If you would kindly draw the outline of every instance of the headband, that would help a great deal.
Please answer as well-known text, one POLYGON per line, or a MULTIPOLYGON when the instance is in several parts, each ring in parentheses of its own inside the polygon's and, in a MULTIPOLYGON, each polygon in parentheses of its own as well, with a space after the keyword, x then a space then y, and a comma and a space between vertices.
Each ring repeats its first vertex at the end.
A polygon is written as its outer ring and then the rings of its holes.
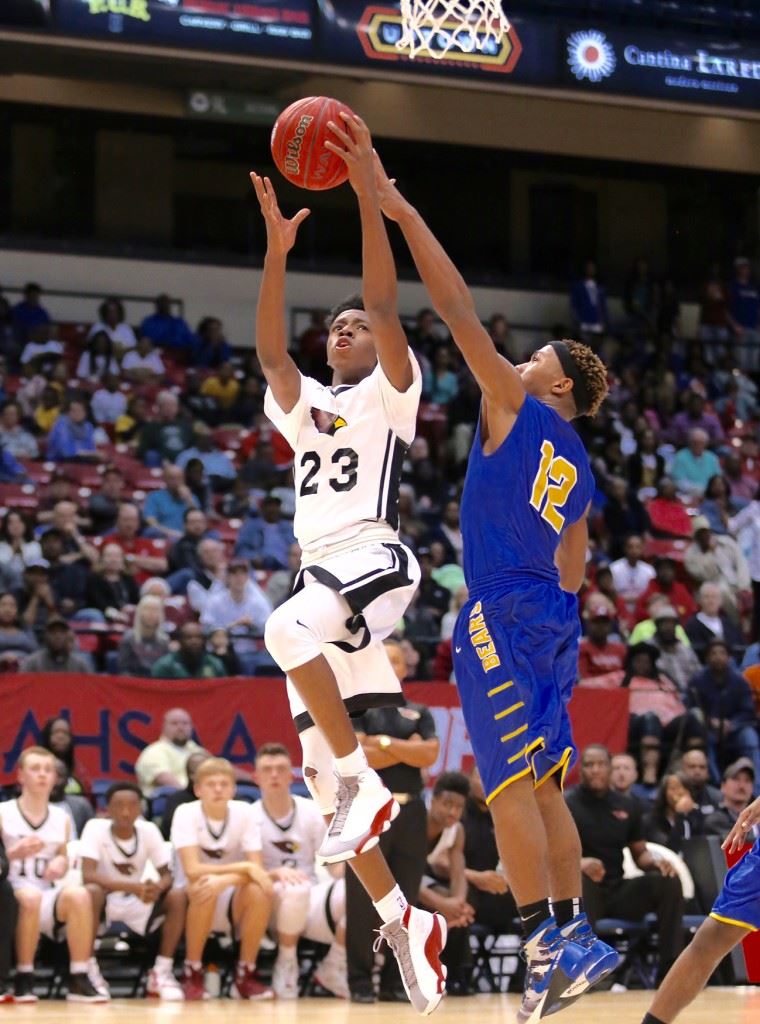
POLYGON ((586 415, 591 405, 591 400, 587 383, 575 359, 564 341, 558 340, 550 343, 557 356, 563 371, 573 382, 573 397, 576 408, 577 415, 586 415))

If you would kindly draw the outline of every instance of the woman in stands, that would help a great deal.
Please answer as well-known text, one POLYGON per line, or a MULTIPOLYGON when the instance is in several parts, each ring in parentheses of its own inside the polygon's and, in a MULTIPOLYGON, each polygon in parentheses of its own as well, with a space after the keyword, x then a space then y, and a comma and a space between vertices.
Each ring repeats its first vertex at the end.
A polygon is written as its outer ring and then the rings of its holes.
POLYGON ((6 513, 0 525, 0 563, 19 575, 21 575, 28 564, 41 558, 41 550, 39 542, 34 539, 34 532, 31 520, 19 509, 10 508, 6 513))
POLYGON ((19 608, 17 599, 11 592, 0 594, 0 672, 7 671, 17 666, 20 660, 37 649, 37 642, 32 632, 23 628, 19 616, 19 608))
POLYGON ((67 774, 67 779, 64 792, 74 794, 88 793, 91 789, 91 783, 87 774, 76 759, 75 744, 70 724, 67 718, 58 717, 49 719, 43 726, 40 736, 40 746, 49 751, 66 766, 67 774))
POLYGON ((88 341, 100 332, 105 332, 114 347, 117 355, 135 347, 136 339, 133 329, 125 321, 125 314, 122 302, 118 298, 112 297, 105 300, 99 307, 99 322, 92 327, 88 333, 88 341))
POLYGON ((164 620, 163 599, 154 595, 149 595, 141 598, 137 605, 133 627, 125 633, 119 647, 117 666, 118 674, 145 677, 150 677, 152 668, 155 662, 169 652, 169 639, 163 628, 164 620))
POLYGON ((690 780, 681 773, 666 773, 662 780, 651 813, 646 816, 643 823, 645 838, 649 841, 665 846, 677 853, 681 851, 684 841, 702 833, 703 819, 704 817, 694 799, 690 780))
POLYGON ((100 330, 90 336, 87 350, 82 353, 77 366, 76 375, 79 380, 101 381, 108 373, 118 375, 120 371, 119 365, 113 353, 113 344, 109 335, 105 330, 100 330))

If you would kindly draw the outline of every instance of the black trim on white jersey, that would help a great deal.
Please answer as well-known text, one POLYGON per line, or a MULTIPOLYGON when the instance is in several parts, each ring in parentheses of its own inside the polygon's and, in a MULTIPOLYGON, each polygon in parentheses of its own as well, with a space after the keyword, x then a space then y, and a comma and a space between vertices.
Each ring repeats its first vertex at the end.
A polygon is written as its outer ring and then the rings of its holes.
POLYGON ((21 808, 18 798, 15 801, 18 812, 24 821, 33 831, 37 831, 43 827, 47 822, 50 816, 50 807, 48 803, 45 816, 42 821, 35 825, 28 819, 21 808))
MULTIPOLYGON (((344 707, 350 716, 356 716, 362 714, 366 711, 375 708, 404 706, 407 702, 402 692, 394 693, 390 692, 376 693, 369 692, 354 695, 343 700, 344 707)), ((310 728, 315 724, 307 710, 294 717, 294 722, 297 732, 301 733, 310 728)))
POLYGON ((357 386, 356 384, 347 384, 334 387, 330 387, 329 390, 333 396, 337 396, 350 389, 357 386))
POLYGON ((381 474, 377 505, 377 519, 386 521, 392 529, 397 530, 399 521, 398 510, 399 491, 403 462, 409 447, 389 429, 386 440, 386 444, 381 474))
POLYGON ((403 545, 385 543, 381 545, 391 553, 391 565, 372 570, 349 580, 343 581, 321 565, 309 566, 299 572, 293 587, 293 594, 298 593, 304 586, 304 575, 307 571, 319 582, 343 596, 354 614, 354 619, 348 621, 346 625, 352 633, 356 633, 362 624, 355 621, 371 602, 389 591, 410 585, 412 581, 408 573, 409 561, 407 552, 403 545))

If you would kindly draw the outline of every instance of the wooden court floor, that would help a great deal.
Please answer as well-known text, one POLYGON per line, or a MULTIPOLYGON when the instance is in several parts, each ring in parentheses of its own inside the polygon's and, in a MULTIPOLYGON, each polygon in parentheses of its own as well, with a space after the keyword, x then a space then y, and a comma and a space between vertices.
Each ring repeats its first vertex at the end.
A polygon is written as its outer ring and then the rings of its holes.
MULTIPOLYGON (((410 1009, 399 1004, 381 1004, 358 1006, 334 999, 304 999, 294 1002, 245 1004, 226 999, 195 1003, 162 1003, 152 1000, 117 1000, 105 1005, 84 1006, 44 1000, 33 1006, 0 1005, 0 1022, 16 1020, 37 1024, 172 1024, 246 1024, 250 1021, 263 1024, 409 1024, 421 1019, 410 1009)), ((678 1024, 760 1024, 760 988, 711 988, 679 1018, 678 1024)), ((649 1003, 650 994, 643 992, 590 995, 551 1019, 562 1024, 639 1024, 649 1003)), ((475 997, 446 999, 430 1020, 457 1024, 512 1024, 518 1003, 516 995, 480 995, 475 997)))

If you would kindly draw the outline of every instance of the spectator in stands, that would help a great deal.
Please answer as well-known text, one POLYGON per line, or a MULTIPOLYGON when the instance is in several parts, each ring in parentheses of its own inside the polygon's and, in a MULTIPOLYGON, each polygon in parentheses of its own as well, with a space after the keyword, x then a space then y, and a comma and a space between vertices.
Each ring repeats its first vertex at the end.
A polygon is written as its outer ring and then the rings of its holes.
POLYGON ((21 794, 15 801, 0 805, 0 833, 9 861, 22 861, 13 873, 12 880, 18 911, 16 934, 16 971, 14 1001, 20 1003, 34 1003, 38 1000, 34 992, 34 963, 41 932, 54 941, 60 925, 64 927, 69 956, 68 1000, 81 1003, 103 1003, 109 997, 98 992, 88 977, 88 965, 96 925, 87 891, 81 884, 70 884, 57 890, 51 883, 61 880, 68 871, 67 844, 72 834, 69 818, 62 809, 50 805, 50 798, 56 779, 53 754, 34 745, 22 752, 17 765, 21 794), (44 839, 36 832, 44 827, 44 839), (35 870, 25 871, 27 864, 35 870))
MULTIPOLYGON (((754 499, 757 489, 757 480, 751 475, 745 472, 741 455, 736 451, 731 450, 724 458, 723 467, 724 478, 727 484, 732 502, 740 510, 754 499)), ((733 532, 732 527, 728 525, 729 532, 733 532)))
POLYGON ((195 570, 192 578, 188 581, 186 586, 188 602, 195 612, 201 612, 210 596, 224 590, 226 575, 225 550, 221 542, 212 538, 207 538, 200 541, 197 548, 199 568, 195 570))
POLYGON ((292 592, 300 567, 302 553, 299 543, 295 541, 289 546, 287 568, 277 570, 272 573, 264 588, 266 594, 273 608, 278 607, 292 592))
POLYGON ((12 399, 4 402, 0 410, 0 446, 17 459, 36 459, 39 453, 38 441, 20 424, 21 416, 21 409, 18 402, 12 399))
POLYGON ((283 470, 275 463, 273 448, 270 443, 261 441, 253 450, 251 456, 242 466, 240 476, 250 487, 265 491, 279 486, 283 479, 283 470))
POLYGON ((402 481, 411 485, 417 501, 437 502, 443 488, 442 476, 440 471, 431 457, 429 444, 426 438, 418 435, 413 441, 408 450, 402 469, 402 481))
POLYGON ((126 321, 124 307, 120 299, 111 296, 102 302, 98 311, 99 321, 90 328, 87 338, 89 343, 100 331, 107 335, 117 356, 129 350, 134 349, 136 342, 135 334, 131 327, 126 321))
POLYGON ((175 464, 185 469, 193 459, 201 462, 205 477, 207 477, 213 491, 220 492, 228 490, 237 477, 237 472, 228 455, 222 451, 214 441, 210 428, 205 423, 195 423, 194 428, 194 445, 179 455, 175 464))
POLYGON ((690 678, 700 669, 699 660, 688 642, 680 639, 677 630, 679 624, 676 609, 665 603, 657 605, 653 615, 655 630, 650 642, 659 652, 659 666, 675 683, 680 693, 684 696, 688 690, 690 678))
POLYGON ((701 499, 709 481, 713 476, 720 473, 720 464, 716 455, 707 448, 709 438, 707 432, 700 428, 693 428, 688 435, 688 446, 680 449, 677 453, 671 466, 671 477, 679 490, 694 499, 701 499))
POLYGON ((282 501, 271 493, 262 499, 260 514, 249 517, 239 531, 234 550, 235 556, 250 560, 257 568, 272 569, 282 569, 288 565, 288 556, 290 547, 295 541, 292 522, 282 517, 282 501))
POLYGON ((157 417, 153 420, 148 420, 140 431, 137 450, 138 455, 147 465, 158 466, 163 461, 173 462, 192 442, 192 425, 189 419, 180 413, 177 396, 173 392, 164 390, 158 394, 156 401, 157 417))
POLYGON ((698 610, 693 597, 684 584, 676 580, 676 562, 668 556, 660 556, 655 563, 656 577, 651 580, 639 599, 636 609, 636 620, 646 617, 648 600, 652 594, 663 594, 677 611, 679 620, 682 624, 698 610))
POLYGON ((487 806, 482 782, 478 769, 475 765, 469 775, 469 793, 462 821, 465 834, 464 856, 465 860, 465 874, 468 884, 467 902, 473 907, 475 914, 474 923, 496 930, 500 934, 510 930, 510 923, 519 916, 514 898, 511 893, 501 865, 501 861, 495 838, 493 820, 487 806))
POLYGON ((756 778, 755 765, 749 757, 741 757, 725 768, 720 791, 720 801, 714 811, 704 818, 704 834, 718 836, 722 841, 733 827, 740 813, 745 809, 752 799, 756 778))
POLYGON ((463 544, 460 523, 460 505, 458 500, 450 500, 445 504, 441 521, 432 528, 426 535, 423 542, 425 546, 431 547, 434 542, 440 542, 445 548, 444 561, 449 564, 462 564, 462 548, 463 544))
POLYGON ((296 345, 299 358, 299 363, 304 374, 312 377, 323 370, 325 363, 325 356, 328 331, 326 326, 327 310, 320 308, 310 310, 310 321, 308 326, 298 338, 296 345))
POLYGON ((702 429, 708 436, 708 446, 713 447, 720 445, 726 438, 718 416, 714 413, 705 411, 705 397, 696 390, 689 390, 686 397, 684 410, 676 414, 671 421, 669 432, 670 440, 677 448, 681 448, 689 444, 691 432, 696 429, 702 429))
POLYGON ((760 741, 757 730, 757 721, 751 691, 745 678, 731 662, 729 649, 724 640, 714 639, 707 645, 706 666, 691 678, 689 686, 689 698, 692 705, 703 713, 708 735, 708 754, 713 778, 719 777, 721 767, 734 758, 749 757, 755 767, 756 777, 760 762, 760 741))
POLYGON ((82 381, 97 381, 102 382, 108 374, 118 376, 120 371, 119 364, 113 353, 113 344, 107 331, 101 330, 89 335, 88 346, 79 359, 75 376, 82 381))
POLYGON ((750 577, 753 595, 753 608, 752 639, 760 639, 760 489, 756 489, 752 502, 744 508, 729 520, 728 527, 732 535, 736 536, 741 534, 744 549, 747 553, 748 572, 750 577))
POLYGON ((19 606, 16 596, 10 592, 0 593, 0 672, 7 671, 18 667, 19 662, 26 656, 37 650, 37 642, 32 632, 23 626, 19 613, 19 606))
POLYGON ((201 388, 201 393, 214 399, 224 418, 224 414, 229 412, 236 402, 240 391, 240 384, 236 378, 233 365, 229 362, 224 362, 219 365, 218 370, 204 381, 201 388))
POLYGON ((86 595, 90 563, 84 555, 96 550, 82 541, 80 545, 67 553, 67 545, 73 547, 79 542, 72 537, 68 537, 62 530, 51 526, 41 537, 42 560, 47 562, 48 578, 54 594, 59 611, 66 616, 70 616, 82 608, 86 595))
MULTIPOLYGON (((174 957, 185 923, 186 897, 182 889, 174 886, 171 870, 172 850, 167 848, 156 825, 142 817, 142 792, 133 782, 115 782, 108 790, 105 797, 107 817, 89 822, 81 836, 79 855, 81 859, 83 881, 89 892, 95 921, 104 921, 107 928, 118 922, 127 924, 131 933, 149 940, 160 920, 161 937, 155 962, 148 975, 147 994, 171 1001, 181 1001, 183 993, 173 974, 174 957), (146 878, 148 864, 153 866, 154 874, 146 878)), ((97 969, 97 983, 108 990, 107 985, 97 969)))
POLYGON ((204 395, 201 391, 203 380, 195 369, 188 369, 185 377, 185 381, 181 397, 182 408, 192 418, 196 426, 199 420, 210 426, 217 426, 222 418, 216 400, 208 395, 204 395))
POLYGON ((118 418, 114 426, 115 433, 117 442, 127 444, 132 448, 137 447, 140 434, 143 428, 149 422, 149 407, 147 399, 143 395, 135 394, 128 401, 126 413, 118 418))
POLYGON ((171 651, 156 661, 151 672, 152 678, 169 679, 200 679, 221 678, 225 676, 224 664, 214 656, 206 651, 203 627, 197 622, 186 622, 177 629, 176 633, 179 646, 176 651, 171 651))
POLYGON ((158 351, 154 348, 150 338, 143 334, 137 343, 135 348, 125 354, 122 360, 121 367, 123 376, 132 383, 140 385, 149 384, 155 384, 161 381, 166 374, 166 367, 158 351))
POLYGON ((728 321, 736 341, 737 361, 744 369, 754 371, 758 370, 758 351, 760 347, 760 294, 756 285, 752 278, 752 270, 749 260, 743 257, 735 259, 735 276, 729 285, 730 305, 728 321))
POLYGON ((154 664, 169 652, 169 639, 164 630, 164 606, 161 598, 151 595, 140 597, 135 610, 134 621, 131 629, 127 630, 120 641, 117 662, 118 674, 150 678, 154 664))
POLYGON ((158 531, 168 538, 177 539, 182 536, 184 528, 184 517, 187 510, 198 507, 199 503, 185 482, 182 468, 173 464, 166 464, 163 470, 164 488, 149 493, 145 501, 143 512, 147 525, 158 531))
POLYGON ((232 677, 244 674, 242 664, 234 648, 229 632, 223 628, 216 628, 209 633, 206 646, 207 651, 214 656, 223 664, 226 676, 232 677))
POLYGON ((469 794, 469 784, 467 777, 458 772, 443 772, 435 783, 428 813, 426 834, 428 847, 427 872, 422 881, 419 893, 419 904, 426 909, 437 911, 445 917, 449 929, 447 941, 441 959, 448 969, 447 987, 451 993, 465 995, 468 991, 465 968, 469 958, 469 925, 473 923, 475 915, 474 909, 467 901, 468 884, 464 854, 465 834, 462 819, 469 794))
POLYGON ((711 267, 701 294, 700 317, 698 336, 704 347, 705 356, 710 365, 715 365, 723 354, 730 337, 730 329, 728 315, 729 294, 722 277, 719 264, 715 264, 711 267))
POLYGON ((623 543, 623 556, 612 562, 609 566, 616 591, 626 604, 629 611, 633 611, 637 602, 646 589, 649 583, 656 575, 655 570, 651 564, 643 560, 644 547, 642 538, 638 535, 634 534, 626 537, 623 543))
POLYGON ((705 750, 695 748, 684 752, 677 769, 689 779, 690 789, 704 819, 719 806, 721 798, 720 791, 709 783, 709 763, 705 750))
POLYGON ((72 838, 77 839, 88 821, 94 816, 92 805, 87 797, 74 793, 67 793, 65 789, 67 780, 67 768, 65 764, 60 758, 55 758, 56 783, 50 795, 50 803, 61 806, 70 819, 72 827, 72 838))
POLYGON ((187 583, 201 567, 198 554, 198 546, 201 541, 208 533, 208 521, 204 512, 197 508, 186 508, 184 514, 184 532, 169 549, 168 556, 168 565, 169 573, 176 574, 183 571, 188 572, 185 580, 178 587, 177 582, 169 581, 173 593, 179 593, 186 589, 187 583))
POLYGON ((691 577, 699 583, 712 582, 719 586, 723 597, 724 606, 730 608, 734 615, 738 614, 739 600, 750 591, 750 574, 747 562, 736 541, 730 536, 715 535, 710 529, 709 522, 705 517, 699 516, 694 519, 694 540, 687 548, 684 554, 684 565, 691 577))
POLYGON ((418 549, 417 554, 421 571, 421 580, 418 590, 420 607, 427 609, 432 613, 436 622, 439 626, 443 616, 448 610, 451 597, 450 591, 436 582, 432 575, 433 565, 430 548, 423 546, 418 549))
POLYGON ((115 425, 118 420, 125 415, 127 407, 127 397, 120 389, 120 380, 115 374, 107 373, 98 389, 94 392, 91 405, 93 416, 97 424, 111 424, 115 425))
POLYGON ((40 733, 40 745, 51 752, 65 766, 64 783, 64 789, 66 793, 75 794, 89 794, 91 790, 91 782, 87 773, 76 757, 76 749, 70 722, 67 718, 59 717, 52 717, 45 722, 40 733))
POLYGON ((143 320, 139 329, 139 335, 149 337, 153 343, 168 351, 175 351, 182 353, 189 351, 193 343, 193 335, 186 321, 181 317, 173 316, 171 312, 171 298, 165 294, 160 294, 155 301, 155 312, 143 320))
POLYGON ((570 295, 570 302, 574 321, 578 330, 585 340, 600 336, 606 333, 609 322, 606 289, 598 283, 596 263, 592 260, 585 263, 583 277, 573 284, 570 295))
POLYGON ((39 560, 42 556, 39 542, 35 539, 32 524, 28 516, 20 510, 11 508, 5 514, 0 525, 0 562, 20 577, 27 566, 33 561, 39 560))
POLYGON ((27 478, 26 470, 11 453, 0 446, 0 483, 24 482, 27 478))
POLYGON ((192 361, 195 366, 207 368, 220 368, 224 363, 228 364, 233 355, 233 350, 225 338, 222 321, 215 317, 204 317, 198 325, 196 334, 193 340, 192 351, 192 361))
POLYGON ((245 673, 253 676, 258 663, 256 637, 263 636, 265 624, 273 609, 264 592, 251 577, 249 563, 244 559, 233 559, 228 566, 225 588, 210 596, 206 602, 201 613, 201 623, 207 630, 223 628, 229 631, 234 647, 245 673))
POLYGON ((33 409, 33 418, 39 432, 43 434, 49 434, 62 411, 62 401, 61 392, 53 385, 45 384, 42 389, 39 402, 33 409))
POLYGON ((116 524, 119 507, 122 500, 125 482, 123 472, 117 467, 111 466, 106 468, 102 476, 101 490, 91 495, 88 504, 87 509, 92 525, 92 534, 101 535, 113 530, 116 524))
POLYGON ((646 840, 667 847, 677 853, 681 852, 685 841, 703 832, 703 817, 693 797, 689 779, 681 773, 668 773, 662 778, 654 804, 650 812, 644 817, 643 829, 646 840))
POLYGON ((665 472, 665 459, 658 451, 658 438, 655 430, 648 426, 639 432, 637 443, 637 450, 628 457, 626 465, 627 478, 632 489, 642 502, 656 497, 658 486, 665 472))
POLYGON ((650 787, 643 786, 638 782, 639 774, 636 759, 629 753, 621 753, 611 756, 611 773, 610 777, 611 789, 615 792, 636 802, 643 815, 650 805, 650 787))
POLYGON ((185 466, 183 476, 185 484, 195 499, 199 508, 203 510, 206 515, 214 515, 214 509, 211 489, 206 476, 203 463, 199 458, 190 458, 185 466))
POLYGON ((725 640, 733 656, 740 661, 744 648, 741 633, 735 621, 722 610, 723 596, 720 586, 714 582, 705 582, 699 588, 697 595, 699 611, 686 622, 685 629, 694 652, 703 664, 708 644, 712 639, 717 638, 725 640))
POLYGON ((212 755, 207 750, 201 749, 189 755, 185 764, 185 769, 188 781, 186 786, 171 793, 167 794, 163 813, 161 817, 160 828, 164 840, 170 841, 171 826, 176 809, 186 803, 191 803, 197 799, 194 790, 195 775, 199 766, 212 755))
POLYGON ((458 378, 453 369, 452 351, 447 343, 439 343, 433 352, 433 365, 431 369, 423 372, 423 394, 428 401, 440 405, 446 406, 456 398, 459 388, 458 378))
POLYGON ((634 921, 642 920, 648 912, 656 913, 658 920, 658 979, 662 978, 679 953, 682 943, 683 898, 680 882, 668 861, 656 860, 646 847, 640 810, 634 801, 613 791, 610 782, 611 769, 609 752, 602 745, 591 745, 583 751, 581 763, 581 783, 567 795, 567 802, 579 831, 582 847, 583 894, 585 910, 593 928, 601 917, 619 917, 634 921), (627 846, 643 875, 630 879, 623 879, 623 851, 627 846))
POLYGON ((614 476, 610 479, 607 490, 608 494, 603 514, 608 537, 609 554, 614 558, 619 558, 623 552, 622 538, 629 534, 643 535, 649 531, 649 518, 644 506, 635 494, 630 491, 627 481, 621 477, 614 476))
MULTIPOLYGON (((49 522, 49 527, 42 526, 37 531, 41 539, 50 528, 58 531, 63 543, 63 552, 61 559, 64 564, 71 564, 84 559, 93 564, 97 559, 97 551, 95 545, 89 543, 82 534, 81 530, 89 528, 91 524, 87 518, 79 514, 78 506, 74 500, 63 499, 56 502, 53 507, 49 522)), ((42 544, 43 557, 48 557, 42 544)))
POLYGON ((95 462, 101 460, 101 456, 96 447, 95 430, 87 418, 88 412, 86 401, 82 398, 72 397, 64 408, 64 412, 56 418, 47 439, 46 458, 58 461, 84 461, 95 462))
POLYGON ((47 311, 41 303, 42 290, 39 284, 32 282, 25 285, 23 293, 23 299, 12 308, 12 322, 17 337, 22 343, 26 341, 31 330, 40 325, 49 325, 50 317, 47 311))
POLYGON ((48 673, 76 673, 82 675, 90 675, 91 667, 81 655, 73 653, 74 637, 71 628, 64 618, 48 617, 44 628, 42 649, 26 657, 21 663, 20 668, 21 672, 48 673))
POLYGON ((626 646, 620 642, 611 642, 609 638, 612 630, 612 617, 607 607, 601 604, 592 609, 587 620, 587 635, 582 637, 580 645, 578 675, 581 682, 587 679, 605 675, 609 673, 622 671, 626 653, 626 646))
POLYGON ((659 483, 656 498, 652 499, 646 506, 649 517, 652 532, 655 537, 670 538, 690 538, 692 534, 692 525, 686 507, 677 495, 675 482, 668 477, 663 477, 659 483))
POLYGON ((124 621, 127 617, 123 611, 124 605, 136 605, 139 599, 139 591, 133 575, 126 572, 125 554, 119 545, 111 543, 103 546, 100 559, 95 571, 88 578, 85 599, 86 606, 99 610, 109 622, 124 621))
POLYGON ((4 926, 0 933, 0 1002, 10 1002, 13 997, 13 992, 8 983, 11 966, 11 957, 16 927, 17 915, 17 904, 13 893, 13 889, 8 879, 10 864, 0 829, 0 919, 4 922, 4 926))
POLYGON ((194 728, 190 714, 182 708, 173 708, 166 712, 163 718, 162 731, 159 739, 142 750, 135 764, 135 772, 139 786, 146 797, 151 797, 155 789, 163 787, 174 787, 181 789, 187 785, 187 760, 192 753, 203 752, 203 748, 192 739, 194 728))
POLYGON ((197 768, 195 788, 200 800, 178 807, 172 824, 171 839, 187 879, 188 911, 185 935, 186 955, 183 989, 186 1001, 205 999, 202 959, 206 941, 215 921, 230 934, 234 932, 240 936, 239 958, 232 983, 236 997, 245 1000, 272 998, 273 993, 256 974, 255 966, 260 943, 270 917, 272 905, 272 883, 262 863, 260 831, 247 804, 234 800, 235 774, 231 764, 222 758, 209 758, 197 768), (221 833, 211 827, 211 822, 227 822, 221 833))
MULTIPOLYGON (((462 585, 453 592, 450 600, 449 609, 443 617, 441 623, 440 632, 440 636, 442 640, 450 639, 453 635, 454 627, 459 614, 462 608, 466 604, 468 597, 468 589, 466 585, 462 585)), ((435 635, 435 628, 432 632, 427 633, 428 637, 435 635)), ((431 619, 431 624, 435 627, 435 621, 431 619)))
POLYGON ((122 502, 118 508, 115 531, 103 537, 103 543, 114 543, 119 545, 124 552, 127 568, 134 573, 137 583, 142 584, 149 576, 166 574, 168 566, 166 557, 158 552, 157 542, 149 538, 140 536, 140 513, 136 505, 129 502, 122 502))
POLYGON ((418 357, 422 357, 425 362, 429 364, 433 357, 434 352, 445 338, 441 326, 438 322, 435 314, 430 308, 422 308, 417 312, 415 326, 408 333, 410 346, 418 357))
POLYGON ((744 506, 744 502, 734 503, 731 498, 731 490, 725 476, 718 475, 710 479, 706 488, 704 498, 699 507, 700 516, 707 518, 711 529, 716 535, 725 535, 729 533, 728 524, 730 517, 734 515, 744 506))
POLYGON ((57 614, 55 595, 50 584, 49 571, 49 563, 41 558, 29 562, 25 567, 22 586, 14 592, 20 609, 23 626, 37 634, 41 632, 50 616, 57 614))

